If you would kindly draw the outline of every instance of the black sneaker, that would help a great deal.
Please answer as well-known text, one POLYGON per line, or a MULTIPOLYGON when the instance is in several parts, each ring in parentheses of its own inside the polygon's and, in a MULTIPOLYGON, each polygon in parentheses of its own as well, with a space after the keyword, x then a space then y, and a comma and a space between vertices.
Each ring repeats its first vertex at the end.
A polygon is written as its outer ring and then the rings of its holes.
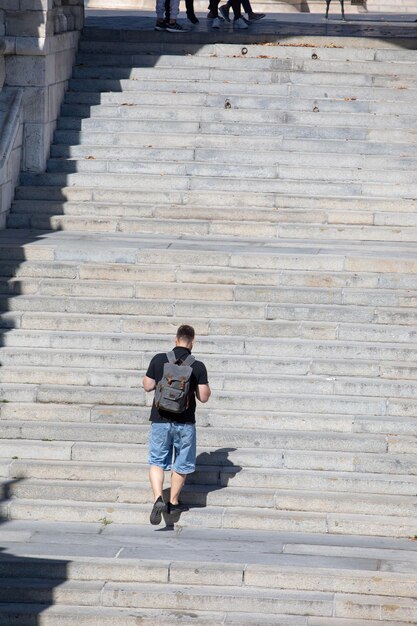
POLYGON ((250 22, 257 21, 267 16, 265 15, 267 14, 251 12, 253 13, 248 14, 247 20, 250 22))
POLYGON ((178 32, 185 32, 185 30, 181 25, 176 22, 173 24, 170 23, 166 24, 166 31, 175 33, 178 32))
POLYGON ((166 31, 167 29, 167 25, 165 21, 166 20, 157 20, 156 24, 154 28, 155 31, 166 31))
POLYGON ((171 514, 179 513, 184 512, 189 510, 189 507, 180 503, 177 504, 173 504, 169 502, 168 505, 168 513, 171 514))
POLYGON ((153 506, 150 516, 150 522, 152 525, 156 525, 160 524, 162 517, 162 512, 167 512, 168 508, 164 502, 161 496, 158 497, 153 506))

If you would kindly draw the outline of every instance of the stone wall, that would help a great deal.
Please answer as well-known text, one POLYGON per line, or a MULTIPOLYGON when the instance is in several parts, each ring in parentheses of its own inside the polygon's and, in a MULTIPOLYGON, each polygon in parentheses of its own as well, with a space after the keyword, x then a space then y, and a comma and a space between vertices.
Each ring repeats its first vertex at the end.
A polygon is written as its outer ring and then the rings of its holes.
POLYGON ((23 121, 22 90, 16 89, 4 88, 0 94, 0 230, 5 227, 7 215, 13 198, 14 190, 18 182, 20 172, 23 142, 23 121))
POLYGON ((0 143, 2 150, 0 161, 2 176, 0 180, 0 192, 3 199, 0 203, 0 227, 4 227, 4 216, 10 206, 11 192, 3 193, 5 186, 9 189, 18 176, 18 171, 42 172, 45 167, 62 100, 72 69, 84 18, 83 0, 0 0, 0 87, 4 89, 0 94, 0 143), (6 146, 7 141, 14 142, 6 146))

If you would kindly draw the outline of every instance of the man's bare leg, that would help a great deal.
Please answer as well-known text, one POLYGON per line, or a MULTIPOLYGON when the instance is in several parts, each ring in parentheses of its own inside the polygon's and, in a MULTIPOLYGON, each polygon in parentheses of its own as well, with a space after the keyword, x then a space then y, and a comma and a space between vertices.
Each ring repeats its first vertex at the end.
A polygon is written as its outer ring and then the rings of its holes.
POLYGON ((158 466, 152 465, 150 466, 149 475, 150 481, 154 496, 154 502, 159 498, 157 497, 162 497, 163 490, 164 474, 164 469, 158 466))
POLYGON ((170 503, 174 505, 178 505, 179 501, 179 496, 182 489, 185 483, 186 479, 186 475, 179 474, 173 470, 171 476, 170 503))
POLYGON ((156 525, 160 523, 162 518, 162 513, 167 511, 168 506, 164 503, 162 493, 164 477, 164 469, 158 466, 152 465, 151 464, 149 472, 150 481, 154 495, 154 504, 150 516, 150 520, 151 524, 156 525))

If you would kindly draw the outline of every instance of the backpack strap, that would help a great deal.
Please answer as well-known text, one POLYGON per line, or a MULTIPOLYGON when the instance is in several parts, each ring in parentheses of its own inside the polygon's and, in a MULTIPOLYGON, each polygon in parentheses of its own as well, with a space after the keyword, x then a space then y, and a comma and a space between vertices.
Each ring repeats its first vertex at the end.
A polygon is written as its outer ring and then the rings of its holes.
POLYGON ((176 359, 174 351, 171 351, 166 353, 166 356, 168 360, 168 362, 173 364, 176 363, 176 359))
POLYGON ((191 354, 189 355, 188 355, 186 359, 183 361, 183 365, 191 366, 195 361, 195 357, 191 354))
MULTIPOLYGON (((168 362, 173 364, 177 363, 178 359, 177 360, 174 351, 166 352, 166 356, 168 360, 168 362)), ((191 366, 194 361, 195 361, 195 357, 191 354, 190 353, 182 362, 183 365, 191 366)))

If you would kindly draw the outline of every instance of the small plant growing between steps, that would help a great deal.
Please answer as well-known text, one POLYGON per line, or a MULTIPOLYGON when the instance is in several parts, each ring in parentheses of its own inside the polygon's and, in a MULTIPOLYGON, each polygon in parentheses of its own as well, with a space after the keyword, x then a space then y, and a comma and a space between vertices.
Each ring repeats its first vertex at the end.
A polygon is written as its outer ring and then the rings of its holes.
POLYGON ((108 518, 104 517, 99 519, 99 523, 100 521, 104 527, 105 526, 109 525, 113 523, 113 521, 108 518))

